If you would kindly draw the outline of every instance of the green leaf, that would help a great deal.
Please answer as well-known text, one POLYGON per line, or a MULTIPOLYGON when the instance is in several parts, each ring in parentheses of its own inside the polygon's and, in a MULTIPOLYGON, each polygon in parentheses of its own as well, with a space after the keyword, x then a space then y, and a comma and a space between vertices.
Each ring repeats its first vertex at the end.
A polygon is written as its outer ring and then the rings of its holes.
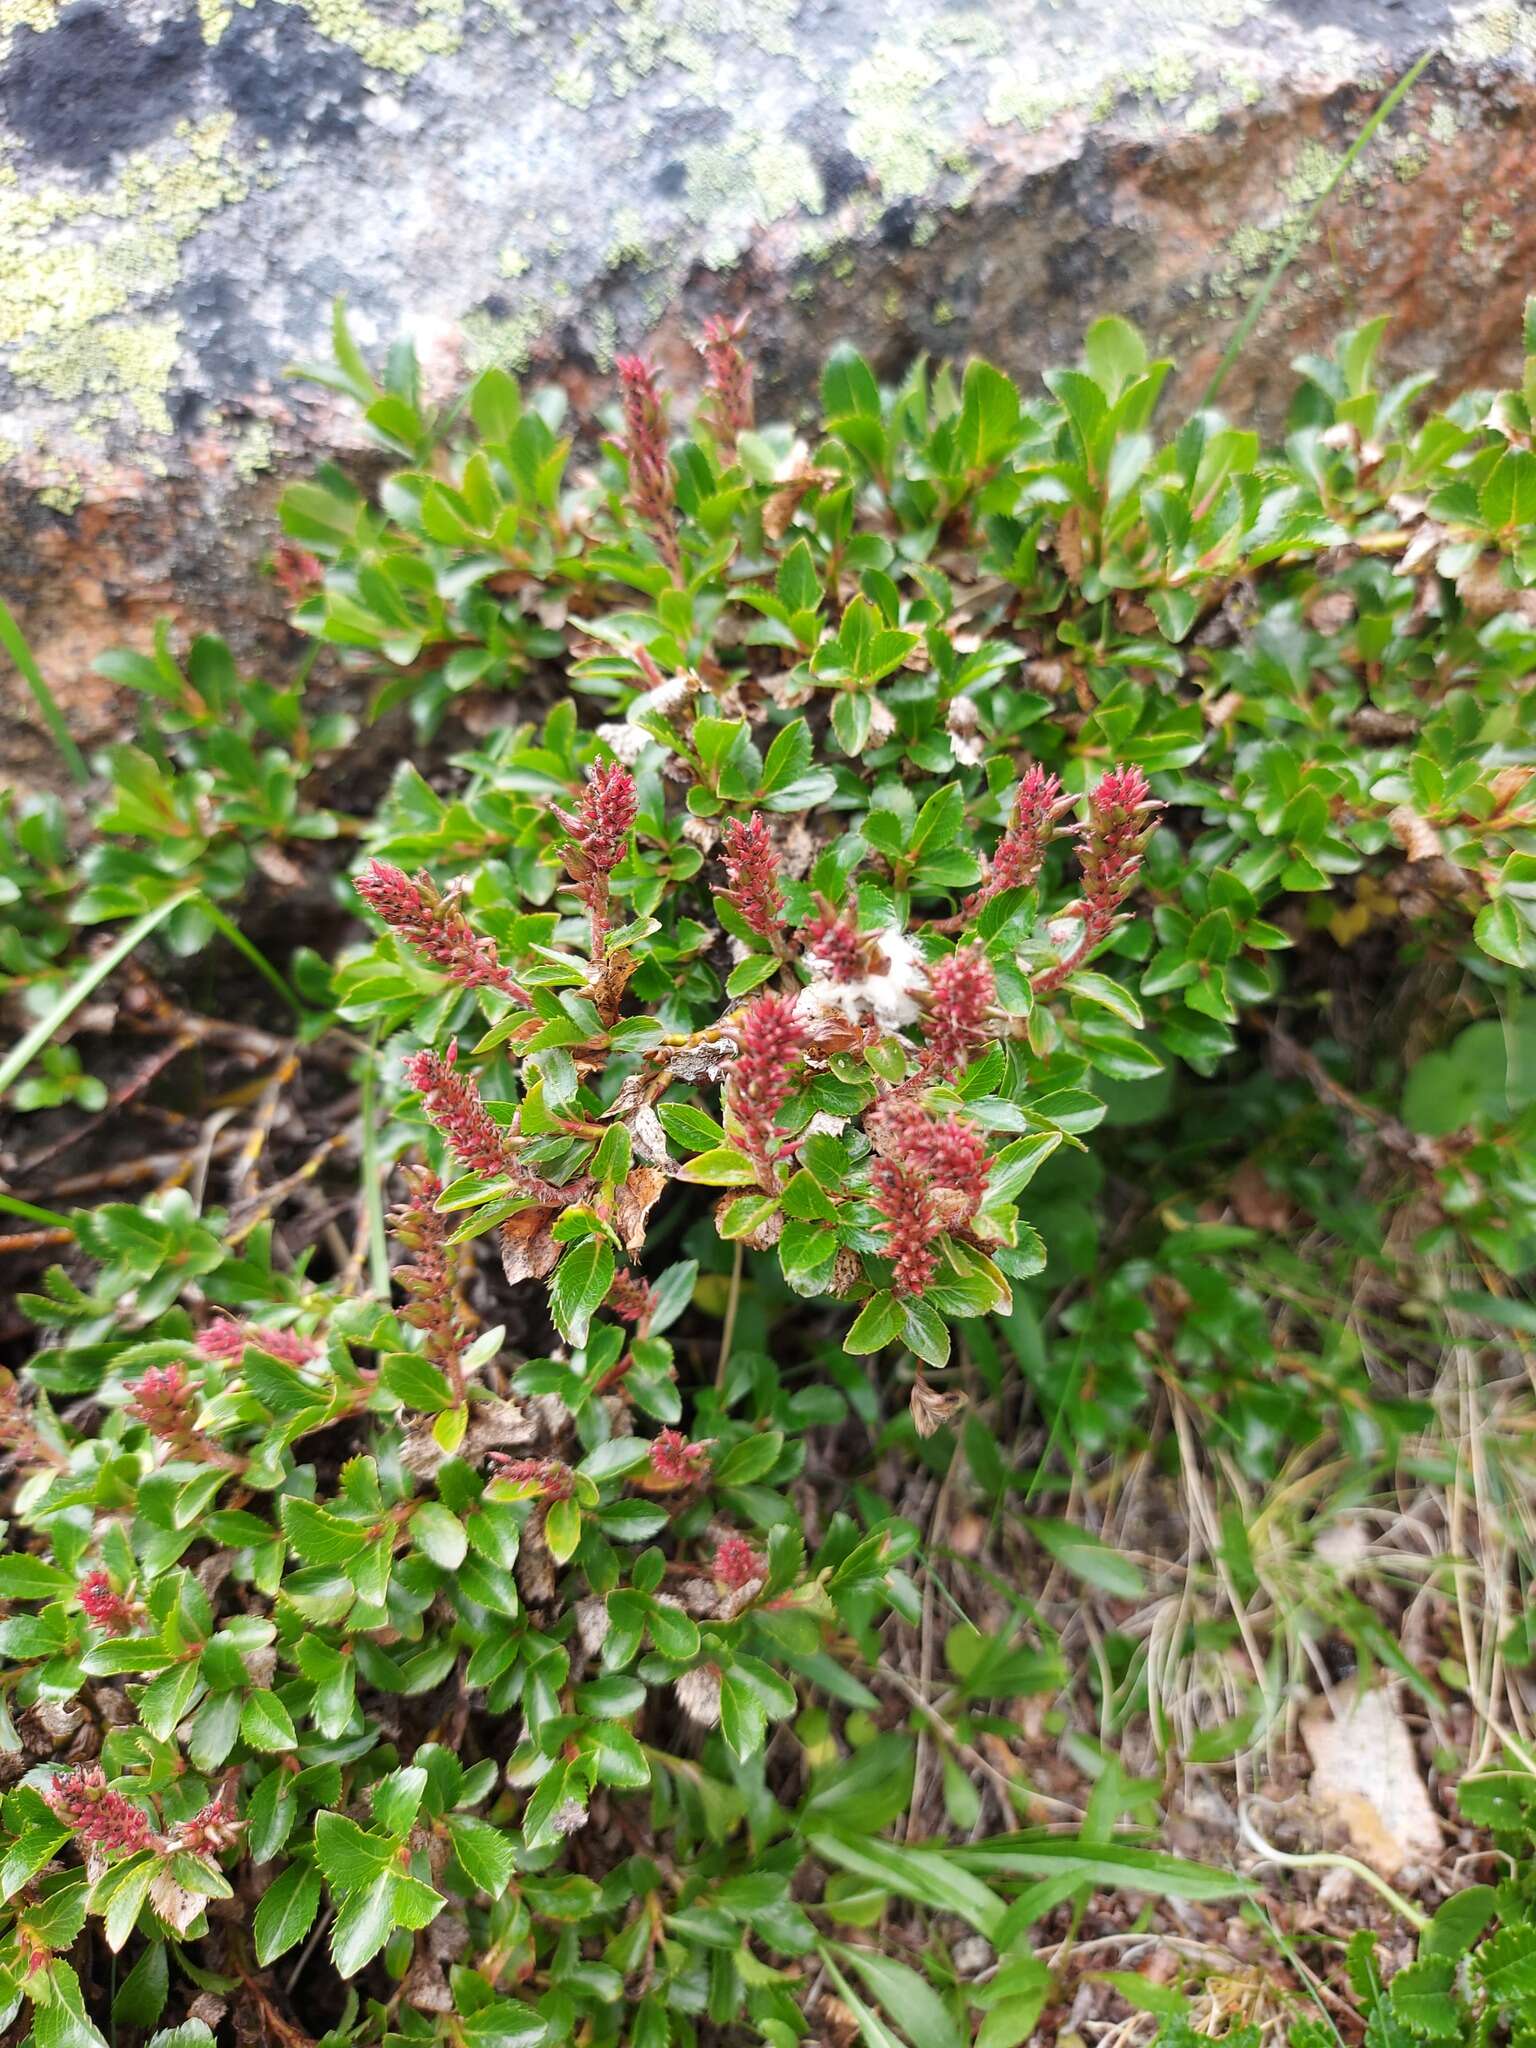
POLYGON ((166 1943, 154 1941, 147 1944, 132 1968, 120 1983, 112 2005, 112 2018, 119 2026, 152 2027, 164 2010, 169 1990, 169 1973, 166 1943))
POLYGON ((1529 529, 1536 521, 1536 455, 1526 450, 1510 449, 1499 458, 1482 487, 1479 497, 1479 511, 1484 522, 1495 531, 1506 532, 1517 529, 1529 529))
POLYGON ((574 1553, 580 1541, 582 1521, 581 1511, 575 1500, 566 1498, 553 1501, 549 1506, 545 1523, 545 1539, 551 1555, 557 1564, 565 1564, 574 1553))
POLYGON ((434 1563, 453 1571, 463 1562, 468 1546, 464 1525, 440 1502, 424 1501, 415 1508, 410 1521, 410 1533, 413 1544, 434 1563))
POLYGON ((510 1840, 490 1823, 468 1815, 455 1813, 448 1816, 446 1823, 461 1869, 475 1888, 498 1899, 505 1890, 515 1869, 515 1850, 510 1840))
POLYGON ((1119 1599, 1141 1599, 1146 1593, 1145 1578, 1137 1565, 1103 1542, 1095 1533, 1058 1521, 1026 1518, 1027 1526, 1049 1556, 1085 1584, 1119 1599))
POLYGON ((821 398, 824 415, 830 421, 850 416, 861 416, 878 421, 882 417, 879 389, 870 367, 857 352, 845 346, 834 350, 823 372, 821 382, 821 398))
POLYGON ((766 1733, 767 1717, 763 1703, 754 1687, 737 1677, 733 1671, 727 1670, 722 1676, 720 1694, 720 1724, 727 1746, 740 1762, 761 1750, 766 1733))
POLYGON ((961 2031, 941 1997, 915 1969, 873 1950, 857 1949, 833 1943, 828 1945, 840 1960, 857 1970, 870 1992, 916 2048, 965 2048, 961 2031))
POLYGON ((1143 374, 1147 366, 1146 346, 1139 332, 1123 318, 1111 315, 1097 320, 1088 328, 1084 340, 1084 353, 1089 372, 1111 401, 1117 399, 1125 387, 1143 374))
POLYGON ((316 1917, 322 1892, 320 1873, 310 1864, 292 1863, 266 1888, 256 1906, 253 1925, 257 1961, 264 1966, 296 1945, 308 1932, 316 1917))
POLYGON ((331 1933, 330 1953, 338 1973, 344 1978, 354 1976, 382 1947, 395 1927, 394 1900, 395 1888, 393 1876, 380 1875, 367 1889, 350 1894, 343 1902, 331 1933))
POLYGON ((1247 1879, 1183 1858, 1121 1842, 1088 1843, 1071 1836, 1021 1833, 1001 1836, 953 1852, 965 1868, 983 1875, 1032 1879, 1070 1875, 1086 1885, 1140 1891, 1156 1896, 1209 1900, 1251 1895, 1254 1887, 1247 1879))
POLYGON ((107 1945, 115 1953, 120 1952, 133 1932, 150 1887, 160 1868, 160 1858, 155 1852, 147 1851, 112 1867, 92 1888, 91 1911, 102 1914, 107 1945))
POLYGON ((1430 1956, 1457 1960, 1466 1952, 1494 1914, 1498 1902, 1494 1887, 1484 1884, 1471 1886, 1449 1896, 1438 1909, 1420 1939, 1419 1950, 1421 1958, 1430 1956))
POLYGON ((1484 1945, 1475 1957, 1474 1966, 1490 2000, 1497 2006, 1508 2006, 1536 1997, 1536 1925, 1518 1924, 1502 1928, 1484 1945))
POLYGON ((320 1868, 333 1891, 348 1892, 366 1888, 395 1863, 396 1849, 392 1841, 365 1831, 349 1817, 331 1812, 322 1812, 316 1816, 314 1833, 316 1853, 320 1868))
POLYGON ((1453 1960, 1429 1955, 1405 1966, 1394 1975, 1390 1987, 1391 2014, 1425 2041, 1445 2041, 1459 2039, 1461 2031, 1459 2001, 1452 1995, 1456 1972, 1453 1960))
POLYGON ((862 1355, 878 1351, 897 1340, 904 1327, 905 1319, 901 1302, 887 1289, 875 1294, 866 1302, 843 1340, 844 1349, 851 1355, 862 1355))
POLYGON ((725 1146, 712 1149, 687 1162, 680 1170, 678 1179, 708 1186, 755 1185, 758 1181, 758 1170, 745 1153, 733 1147, 725 1146))
POLYGON ((951 1347, 951 1334, 947 1323, 933 1303, 920 1297, 898 1297, 902 1315, 902 1333, 907 1344, 918 1357, 935 1366, 947 1364, 951 1347))
POLYGON ((556 1269, 551 1291, 551 1312, 561 1334, 573 1345, 585 1344, 591 1317, 606 1296, 614 1278, 615 1265, 612 1249, 606 1239, 588 1238, 567 1252, 556 1269))
POLYGON ((256 1690, 249 1696, 241 1715, 240 1731, 242 1738, 251 1748, 270 1753, 292 1753, 297 1743, 297 1734, 290 1714, 276 1694, 269 1690, 256 1690))
POLYGON ((75 1585, 71 1575, 27 1553, 16 1552, 0 1557, 0 1598, 15 1600, 53 1599, 64 1593, 72 1592, 75 1585))
POLYGON ((956 1914, 989 1939, 1007 1911, 1003 1900, 978 1878, 940 1851, 887 1843, 876 1838, 858 1839, 816 1831, 807 1838, 810 1851, 823 1861, 880 1883, 903 1897, 935 1910, 956 1914))

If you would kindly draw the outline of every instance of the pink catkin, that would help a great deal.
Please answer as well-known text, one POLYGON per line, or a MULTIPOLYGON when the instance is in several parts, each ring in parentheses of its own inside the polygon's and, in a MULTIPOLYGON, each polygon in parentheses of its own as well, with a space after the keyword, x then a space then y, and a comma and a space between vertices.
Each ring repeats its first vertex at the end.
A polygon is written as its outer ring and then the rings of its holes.
POLYGON ((706 362, 707 383, 721 436, 728 448, 733 448, 737 437, 753 427, 754 413, 751 366, 739 344, 749 321, 744 313, 732 321, 717 315, 704 321, 702 347, 706 362))
POLYGON ((44 1799, 60 1821, 71 1828, 86 1846, 97 1853, 134 1853, 150 1845, 154 1832, 146 1815, 108 1785, 103 1769, 94 1765, 55 1775, 43 1792, 44 1799))
POLYGON ((563 850, 564 864, 590 914, 593 960, 603 956, 609 922, 609 876, 628 851, 628 838, 638 811, 638 795, 633 776, 623 765, 598 762, 589 768, 581 798, 574 812, 556 808, 555 815, 570 836, 563 850))
POLYGON ((919 1171, 898 1159, 877 1158, 871 1168, 871 1199, 883 1222, 886 1253, 893 1263, 893 1291, 908 1296, 920 1296, 934 1277, 938 1263, 934 1245, 940 1229, 925 1180, 919 1171))
POLYGON ((490 1456, 497 1479, 536 1488, 545 1500, 569 1499, 574 1491, 574 1477, 569 1467, 556 1458, 531 1458, 515 1459, 506 1453, 492 1452, 490 1456))
POLYGON ((85 1574, 76 1587, 76 1598, 80 1607, 90 1621, 110 1635, 121 1635, 131 1631, 132 1615, 127 1601, 115 1590, 107 1573, 101 1569, 85 1574))
POLYGON ((1038 878, 1059 817, 1072 800, 1064 795, 1057 776, 1032 763, 1021 780, 1009 825, 995 851, 986 881, 965 901, 962 915, 970 917, 993 897, 1008 889, 1032 886, 1038 878))
POLYGON ((652 367, 639 355, 618 356, 615 366, 620 381, 625 427, 625 452, 628 459, 631 503, 652 534, 664 562, 675 578, 681 569, 676 527, 676 484, 668 454, 666 422, 652 367))
POLYGON ((466 988, 491 987, 527 1007, 529 999, 509 970, 502 965, 490 940, 477 934, 455 902, 440 892, 424 870, 414 880, 399 869, 377 859, 354 882, 358 893, 395 935, 448 977, 466 988))
POLYGON ((190 1433, 193 1392, 185 1367, 177 1362, 163 1367, 149 1367, 129 1388, 128 1412, 144 1423, 157 1438, 172 1443, 183 1441, 190 1433))
POLYGON ((1151 796, 1146 777, 1139 767, 1132 766, 1109 771, 1089 796, 1089 819, 1079 831, 1079 858, 1082 871, 1081 934, 1068 954, 1033 980, 1035 992, 1045 994, 1055 990, 1115 928, 1121 907, 1135 885, 1146 843, 1155 829, 1160 806, 1151 796))
POLYGON ((196 1855, 210 1861, 235 1845, 246 1823, 235 1814, 225 1787, 215 1798, 187 1820, 177 1823, 170 1833, 169 1842, 172 1849, 196 1855))
POLYGON ((731 886, 724 893, 748 928, 761 938, 775 940, 782 925, 784 904, 779 884, 779 860, 770 835, 761 817, 755 811, 746 823, 733 819, 726 825, 721 852, 731 886))
POLYGON ((655 1311, 658 1299, 656 1291, 641 1275, 622 1267, 616 1273, 603 1305, 622 1320, 634 1325, 646 1324, 655 1311))
POLYGON ((797 1014, 795 998, 768 994, 759 997, 741 1014, 740 1047, 724 1091, 724 1105, 765 1186, 773 1184, 775 1165, 784 1147, 783 1134, 777 1129, 777 1114, 795 1088, 795 1066, 806 1044, 806 1029, 797 1014))
POLYGON ((391 1211, 388 1221, 392 1236, 409 1257, 394 1268, 393 1279, 408 1299, 400 1318, 423 1333, 426 1356, 445 1374, 457 1399, 463 1400, 462 1352, 472 1336, 460 1305, 455 1251, 447 1246, 448 1222, 433 1206, 444 1190, 438 1176, 419 1168, 408 1173, 408 1199, 391 1211))
POLYGON ((825 904, 801 929, 801 940, 804 951, 833 983, 847 984, 860 980, 866 970, 855 915, 851 911, 839 915, 825 904))
POLYGON ((925 1112, 909 1096, 889 1100, 871 1117, 871 1135, 881 1150, 871 1166, 871 1199, 884 1224, 886 1254, 893 1260, 893 1290, 908 1297, 923 1294, 939 1268, 936 1241, 943 1229, 960 1227, 969 1221, 984 1200, 987 1168, 984 1139, 977 1129, 954 1115, 939 1121, 925 1112))
POLYGON ((960 1073, 991 1034, 989 1015, 996 993, 992 970, 979 946, 962 947, 929 969, 929 999, 924 1031, 929 1064, 952 1078, 960 1073))
POLYGON ((419 1051, 405 1062, 405 1076, 410 1086, 421 1092, 426 1116, 445 1139, 464 1170, 492 1179, 515 1171, 515 1162, 507 1136, 490 1116, 471 1077, 458 1071, 456 1043, 445 1058, 430 1050, 419 1051))
POLYGON ((668 1484, 684 1484, 697 1477, 709 1457, 706 1445, 690 1443, 682 1433, 675 1429, 663 1429, 652 1441, 650 1452, 650 1470, 656 1478, 668 1484))
POLYGON ((744 1537, 732 1534, 726 1537, 718 1545, 712 1568, 713 1575, 718 1582, 729 1589, 738 1591, 753 1583, 766 1577, 767 1569, 765 1560, 744 1537))
POLYGON ((295 1367, 309 1363, 320 1354, 317 1343, 294 1332, 245 1323, 231 1316, 221 1314, 198 1335, 197 1348, 204 1358, 238 1362, 249 1344, 295 1367))

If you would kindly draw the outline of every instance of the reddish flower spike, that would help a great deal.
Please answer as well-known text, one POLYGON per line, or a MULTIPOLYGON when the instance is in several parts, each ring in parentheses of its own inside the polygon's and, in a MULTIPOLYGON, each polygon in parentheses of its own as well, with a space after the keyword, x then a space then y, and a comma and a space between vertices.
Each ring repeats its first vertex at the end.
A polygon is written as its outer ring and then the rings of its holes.
POLYGON ((44 1799, 62 1823, 71 1827, 92 1852, 132 1854, 150 1845, 153 1831, 145 1814, 108 1785, 102 1768, 94 1765, 55 1775, 43 1792, 44 1799))
POLYGON ((706 359, 707 382, 722 440, 731 448, 739 435, 751 429, 754 419, 751 366, 739 344, 748 324, 748 315, 742 314, 732 321, 717 315, 704 321, 702 348, 706 359))
POLYGON ((989 1014, 996 992, 992 971, 979 946, 961 948, 930 969, 930 1000, 924 1029, 929 1063, 954 1078, 967 1066, 991 1033, 989 1014))
POLYGON ((247 1345, 253 1345, 270 1355, 296 1367, 309 1363, 318 1355, 320 1347, 312 1340, 290 1331, 245 1323, 229 1315, 222 1314, 198 1335, 197 1348, 204 1358, 239 1362, 247 1345))
POLYGON ((731 884, 724 893, 748 928, 763 939, 775 940, 782 924, 784 903, 779 886, 779 859, 768 830, 760 816, 754 812, 746 823, 732 819, 725 828, 721 853, 731 884))
POLYGON ((555 1458, 530 1458, 514 1459, 507 1454, 493 1451, 489 1454, 497 1479, 535 1488, 545 1500, 568 1499, 574 1490, 574 1480, 570 1468, 555 1458))
POLYGON ((236 1844, 245 1824, 234 1812, 226 1797, 227 1786, 213 1800, 188 1819, 177 1824, 170 1834, 170 1845, 173 1850, 186 1852, 210 1861, 236 1844))
POLYGON ((508 1138, 487 1112, 474 1080, 457 1070, 457 1047, 455 1043, 445 1058, 430 1049, 415 1053, 405 1063, 405 1076, 410 1086, 421 1093, 427 1118, 446 1140, 462 1168, 492 1179, 516 1170, 508 1138))
POLYGON ((1070 806, 1071 799, 1063 794, 1058 776, 1032 763, 1024 774, 1016 796, 1011 821, 995 851, 987 880, 964 903, 962 914, 968 918, 993 897, 1007 889, 1029 887, 1038 879, 1059 815, 1070 806))
POLYGON ((945 1223, 967 1222, 984 1200, 987 1166, 984 1138, 976 1126, 953 1114, 941 1120, 925 1112, 909 1095, 890 1098, 869 1118, 870 1134, 881 1154, 905 1167, 917 1178, 961 1199, 961 1205, 946 1203, 945 1223))
POLYGON ((877 1157, 871 1168, 871 1200, 885 1225, 886 1253, 893 1263, 893 1288, 898 1294, 920 1296, 934 1277, 938 1263, 934 1245, 940 1226, 921 1171, 898 1159, 877 1157))
POLYGON ((132 1615, 127 1601, 115 1590, 107 1573, 101 1569, 87 1574, 77 1585, 76 1596, 79 1606, 93 1624, 112 1635, 121 1635, 129 1632, 132 1625, 132 1615))
POLYGON ((631 504, 650 529, 660 554, 675 578, 679 572, 680 561, 675 522, 676 484, 668 455, 666 422, 652 367, 639 355, 618 356, 615 366, 620 382, 625 425, 625 452, 628 459, 631 504))
POLYGON ((773 1185, 775 1164, 786 1146, 776 1124, 778 1112, 795 1088, 794 1066, 806 1044, 806 1029, 797 1014, 795 998, 768 994, 760 996, 741 1014, 740 1047, 724 1091, 724 1105, 765 1186, 773 1185))
POLYGON ((621 1267, 615 1276, 603 1305, 622 1320, 634 1325, 645 1324, 654 1313, 658 1298, 656 1291, 642 1276, 621 1267))
POLYGON ((1147 842, 1155 828, 1161 807, 1151 796, 1147 779, 1139 767, 1131 766, 1107 772, 1089 796, 1089 819, 1080 829, 1080 859, 1083 877, 1082 932, 1069 954, 1035 978, 1033 986, 1037 993, 1052 993, 1115 928, 1121 906, 1134 887, 1147 842))
POLYGON ((823 901, 818 911, 800 931, 803 950, 833 983, 846 984, 860 980, 866 971, 855 914, 850 911, 840 915, 823 901))
POLYGON ((130 1387, 129 1412, 148 1427, 156 1437, 171 1443, 183 1441, 191 1432, 191 1411, 192 1389, 184 1366, 178 1362, 162 1367, 149 1367, 130 1387))
POLYGON ((460 1406, 464 1396, 462 1353, 472 1334, 461 1306, 457 1260, 447 1243, 448 1224, 433 1206, 444 1191, 437 1176, 419 1167, 408 1172, 409 1193, 406 1202, 392 1210, 387 1222, 397 1243, 411 1256, 394 1268, 394 1280, 407 1297, 407 1305, 401 1312, 402 1320, 424 1333, 426 1357, 444 1373, 460 1406))
POLYGON ((590 912, 593 959, 603 956, 609 919, 609 875, 624 857, 638 808, 637 787, 629 770, 621 765, 597 762, 589 769, 581 800, 574 814, 556 807, 555 815, 571 837, 563 851, 565 865, 590 912))
POLYGON ((705 1444, 691 1444, 681 1432, 675 1429, 662 1429, 651 1443, 650 1468, 654 1477, 670 1485, 679 1485, 691 1482, 697 1476, 709 1457, 705 1444))
POLYGON ((398 868, 375 859, 353 884, 359 894, 395 935, 448 977, 466 988, 493 987, 526 1007, 530 1000, 498 958, 493 943, 475 932, 456 902, 439 890, 424 870, 414 880, 398 868))
POLYGON ((729 1535, 719 1543, 711 1571, 717 1582, 731 1590, 739 1591, 756 1581, 764 1579, 767 1574, 766 1560, 740 1535, 729 1535))

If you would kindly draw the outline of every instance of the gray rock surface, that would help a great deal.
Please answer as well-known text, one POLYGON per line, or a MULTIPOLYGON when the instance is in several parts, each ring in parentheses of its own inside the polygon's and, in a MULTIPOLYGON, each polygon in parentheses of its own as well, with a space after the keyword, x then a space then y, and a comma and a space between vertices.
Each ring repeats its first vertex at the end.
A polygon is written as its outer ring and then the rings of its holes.
MULTIPOLYGON (((360 338, 381 343, 410 330, 440 371, 492 361, 563 375, 583 399, 597 396, 616 349, 651 343, 679 385, 693 376, 690 337, 703 313, 748 307, 768 403, 797 404, 828 346, 848 336, 891 373, 917 352, 983 352, 1023 377, 1073 354, 1085 322, 1112 309, 1137 319, 1182 363, 1173 403, 1199 390, 1282 245, 1389 84, 1428 46, 1437 59, 1343 182, 1265 314, 1226 397, 1274 422, 1294 354, 1368 312, 1393 313, 1389 357, 1458 384, 1508 375, 1518 356, 1519 304, 1535 277, 1536 6, 1421 0, 891 0, 261 0, 0 0, 0 581, 85 740, 112 727, 113 693, 85 672, 100 646, 145 637, 157 612, 259 639, 277 603, 256 575, 278 482, 351 435, 330 400, 283 377, 288 362, 324 356, 331 301, 345 294, 360 338)), ((0 700, 18 719, 2 762, 24 780, 49 766, 13 677, 0 700)))

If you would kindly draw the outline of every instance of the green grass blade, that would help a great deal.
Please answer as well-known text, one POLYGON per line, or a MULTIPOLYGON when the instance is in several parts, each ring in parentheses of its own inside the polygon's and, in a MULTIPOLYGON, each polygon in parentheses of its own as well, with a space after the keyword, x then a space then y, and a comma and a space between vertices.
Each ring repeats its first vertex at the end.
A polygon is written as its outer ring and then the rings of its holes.
POLYGON ((300 999, 280 972, 231 919, 227 917, 207 895, 200 892, 198 898, 199 907, 221 933, 256 969, 280 996, 296 1017, 302 1019, 307 1014, 300 999))
POLYGON ((188 898, 185 891, 170 897, 133 923, 103 955, 89 964, 54 1004, 0 1062, 0 1096, 4 1093, 87 997, 154 931, 188 898))
POLYGON ((1424 53, 1383 99, 1346 152, 1327 184, 1317 195, 1287 239, 1226 350, 1201 399, 1202 408, 1212 406, 1284 274, 1296 256, 1317 217, 1355 161, 1425 70, 1438 51, 1433 47, 1424 53))
POLYGON ((63 716, 9 608, 0 599, 0 641, 29 688, 42 718, 74 781, 82 786, 89 783, 91 775, 80 749, 70 733, 63 716))
POLYGON ((70 1217, 25 1201, 18 1197, 0 1192, 0 1212, 42 1225, 73 1230, 73 1224, 70 1217))

